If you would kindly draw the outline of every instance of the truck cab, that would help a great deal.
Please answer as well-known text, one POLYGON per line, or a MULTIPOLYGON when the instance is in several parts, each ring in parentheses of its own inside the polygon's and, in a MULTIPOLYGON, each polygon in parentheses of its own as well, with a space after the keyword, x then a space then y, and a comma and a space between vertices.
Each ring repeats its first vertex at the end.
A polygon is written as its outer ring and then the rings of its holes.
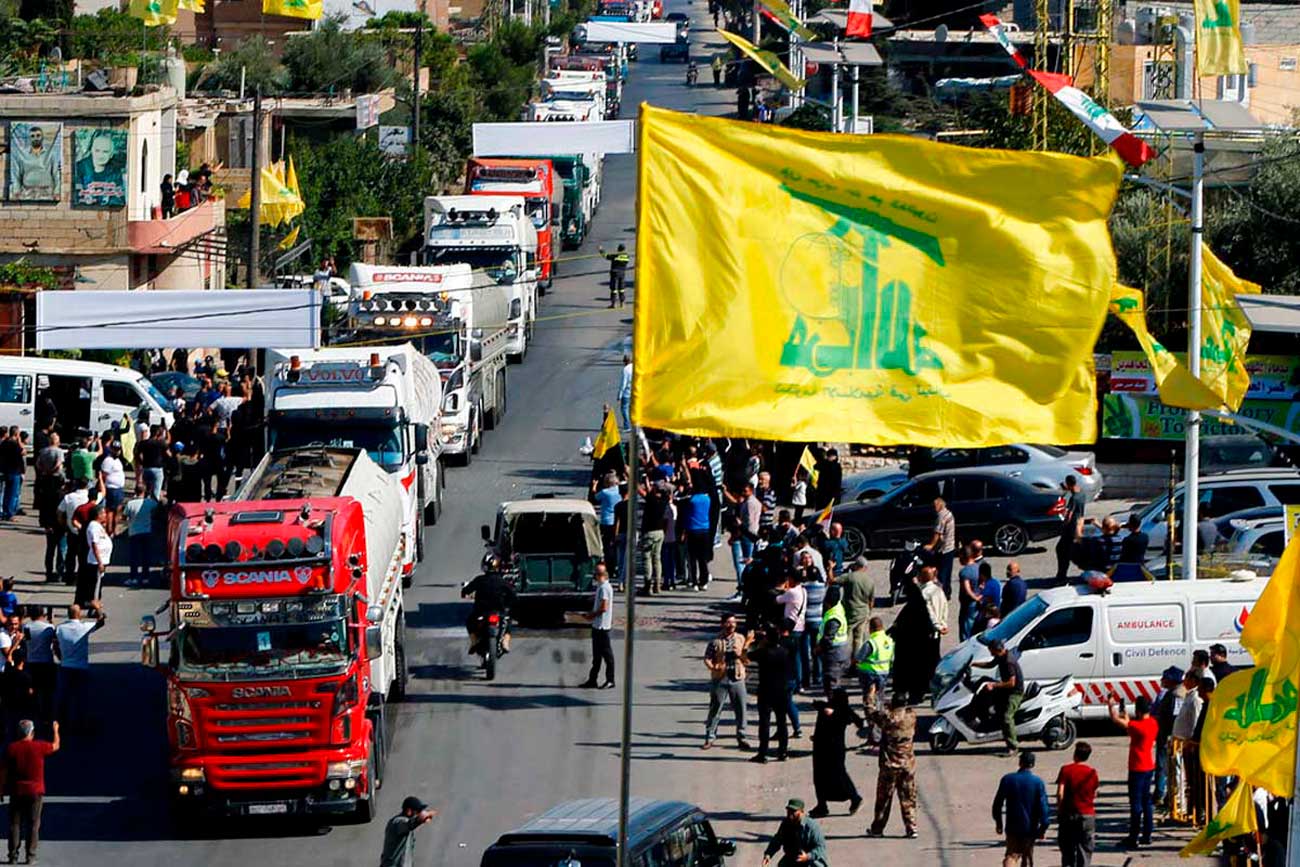
MULTIPOLYGON (((486 158, 472 158, 467 164, 465 193, 470 195, 523 197, 528 216, 537 232, 537 262, 539 287, 550 287, 556 269, 555 256, 555 226, 559 225, 563 191, 550 160, 523 158, 508 159, 486 158)), ((598 85, 603 90, 603 78, 598 85)))
POLYGON ((315 449, 282 453, 230 501, 175 505, 169 516, 170 628, 161 633, 153 617, 144 617, 142 662, 165 677, 171 798, 183 821, 208 812, 241 816, 288 815, 351 815, 372 819, 388 746, 385 703, 405 696, 406 680, 401 584, 401 494, 398 485, 360 450, 315 449), (161 639, 169 641, 165 660, 160 654, 161 639))
POLYGON ((519 196, 495 196, 487 202, 483 196, 443 196, 425 198, 425 238, 424 257, 426 265, 469 263, 479 281, 489 281, 506 289, 511 297, 507 323, 507 350, 510 361, 519 363, 525 357, 532 333, 537 307, 538 233, 528 214, 525 199, 519 196))

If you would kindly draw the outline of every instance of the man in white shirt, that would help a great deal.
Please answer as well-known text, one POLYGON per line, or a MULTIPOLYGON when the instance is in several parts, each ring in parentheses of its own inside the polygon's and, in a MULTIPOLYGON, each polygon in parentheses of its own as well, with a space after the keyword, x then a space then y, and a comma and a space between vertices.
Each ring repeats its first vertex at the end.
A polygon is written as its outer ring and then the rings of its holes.
POLYGON ((588 678, 580 687, 586 688, 615 688, 615 662, 610 637, 612 627, 614 595, 613 588, 609 581, 607 567, 603 562, 595 566, 594 583, 593 606, 591 611, 584 615, 591 623, 592 654, 593 658, 588 678), (603 662, 605 669, 605 679, 602 683, 597 680, 603 662))
POLYGON ((104 493, 104 512, 103 519, 106 530, 110 537, 117 535, 117 513, 125 501, 125 488, 126 478, 125 467, 122 457, 122 449, 120 441, 114 440, 109 449, 109 453, 104 456, 101 462, 99 479, 101 488, 104 493))
POLYGON ((141 486, 136 489, 135 496, 126 503, 122 514, 127 525, 130 570, 126 585, 130 587, 148 586, 151 582, 150 574, 153 556, 153 518, 159 503, 148 488, 141 486))
POLYGON ((73 516, 77 510, 88 502, 93 492, 97 493, 97 487, 88 481, 73 482, 75 487, 64 496, 56 510, 56 519, 67 539, 67 548, 64 560, 64 583, 70 585, 75 584, 84 554, 81 534, 74 525, 73 516))
POLYGON ((84 728, 86 697, 88 688, 89 666, 89 640, 92 633, 103 627, 106 621, 106 615, 100 602, 94 601, 88 606, 93 619, 84 619, 82 607, 75 603, 68 608, 68 620, 55 627, 54 655, 60 661, 58 694, 60 706, 58 716, 68 728, 84 728))
POLYGON ((942 636, 948 632, 948 599, 938 581, 938 570, 933 565, 921 568, 918 578, 921 595, 924 601, 933 632, 920 642, 922 652, 918 663, 925 674, 924 682, 928 684, 932 679, 940 657, 940 644, 942 636))
POLYGON ((30 606, 33 612, 30 620, 23 627, 26 636, 25 643, 27 647, 27 667, 31 674, 39 713, 42 720, 53 719, 54 701, 57 678, 57 669, 53 652, 55 627, 49 622, 49 611, 45 607, 30 606))
POLYGON ((820 551, 811 546, 806 536, 800 534, 796 539, 793 554, 793 562, 798 563, 805 552, 809 553, 814 563, 823 576, 827 575, 823 556, 820 551))
POLYGON ((624 354, 623 359, 623 366, 619 394, 620 408, 623 425, 626 430, 631 430, 630 413, 630 407, 632 391, 633 367, 630 356, 624 354))
POLYGON ((75 601, 79 604, 88 604, 99 598, 102 580, 112 557, 113 543, 111 538, 101 522, 102 516, 102 507, 94 504, 90 509, 85 530, 86 548, 86 560, 79 576, 76 588, 75 601))

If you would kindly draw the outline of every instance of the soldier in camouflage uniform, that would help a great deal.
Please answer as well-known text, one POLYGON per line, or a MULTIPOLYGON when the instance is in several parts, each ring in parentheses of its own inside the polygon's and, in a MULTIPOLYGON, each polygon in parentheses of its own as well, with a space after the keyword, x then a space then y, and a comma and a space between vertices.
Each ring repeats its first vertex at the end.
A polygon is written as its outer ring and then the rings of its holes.
POLYGON ((917 797, 913 741, 916 727, 916 714, 908 705, 905 693, 898 692, 893 695, 889 711, 869 709, 866 718, 881 731, 880 757, 873 824, 867 830, 868 837, 881 837, 890 815, 894 791, 898 793, 906 837, 914 840, 917 836, 916 825, 917 797))

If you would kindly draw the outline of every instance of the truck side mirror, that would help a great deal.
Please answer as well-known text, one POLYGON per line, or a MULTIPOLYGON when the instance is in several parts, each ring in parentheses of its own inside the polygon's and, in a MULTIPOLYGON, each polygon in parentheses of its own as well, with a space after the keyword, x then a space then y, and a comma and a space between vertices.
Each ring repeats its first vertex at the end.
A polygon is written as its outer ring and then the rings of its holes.
POLYGON ((481 525, 481 538, 486 543, 491 543, 491 530, 489 526, 485 524, 486 525, 481 525))
POLYGON ((141 619, 140 629, 143 634, 152 635, 156 632, 156 619, 154 615, 144 615, 141 619))
POLYGON ((141 650, 141 665, 147 668, 154 669, 159 668, 159 641, 158 636, 154 633, 150 632, 142 641, 141 650))
POLYGON ((378 625, 371 625, 366 628, 365 637, 365 644, 368 658, 372 659, 376 659, 382 656, 383 652, 383 639, 382 626, 378 625))
POLYGON ((428 440, 429 429, 427 424, 417 423, 414 431, 415 445, 417 452, 425 452, 429 449, 428 440))
POLYGON ((470 357, 471 361, 476 362, 482 361, 483 354, 481 341, 473 340, 470 344, 470 357))

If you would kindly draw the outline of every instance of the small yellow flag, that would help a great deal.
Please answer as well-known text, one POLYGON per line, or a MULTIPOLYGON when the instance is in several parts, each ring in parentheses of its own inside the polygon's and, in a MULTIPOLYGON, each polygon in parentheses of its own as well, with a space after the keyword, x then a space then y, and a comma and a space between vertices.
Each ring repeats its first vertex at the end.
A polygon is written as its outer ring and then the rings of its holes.
POLYGON ((775 53, 757 47, 742 37, 719 28, 718 33, 769 72, 791 90, 798 90, 803 88, 805 82, 789 70, 775 53))
MULTIPOLYGON (((260 208, 261 220, 265 225, 276 226, 304 212, 304 204, 296 192, 290 188, 286 182, 283 165, 277 163, 261 169, 261 197, 260 208)), ((251 190, 241 195, 235 204, 236 208, 246 209, 251 207, 251 190)))
POLYGON ((1236 276, 1229 267, 1216 257, 1207 245, 1202 242, 1202 334, 1200 379, 1234 412, 1239 408, 1249 387, 1250 379, 1246 366, 1246 353, 1252 330, 1249 322, 1236 300, 1238 294, 1258 294, 1262 290, 1259 285, 1236 276))
POLYGON ((606 412, 603 420, 601 429, 593 445, 592 457, 597 460, 603 458, 610 449, 618 447, 621 442, 618 426, 613 410, 606 412))
POLYGON ((283 250, 287 250, 293 247, 296 242, 300 232, 300 227, 296 226, 278 243, 277 248, 283 250))
POLYGON ((204 0, 179 0, 179 8, 202 14, 205 10, 204 0))
POLYGON ((797 35, 805 41, 813 41, 818 38, 816 33, 801 23, 785 0, 759 0, 759 3, 769 11, 774 19, 789 32, 797 35))
POLYGON ((321 19, 323 12, 323 0, 263 0, 263 14, 276 15, 309 19, 321 19))
POLYGON ((1143 293, 1139 290, 1118 284, 1112 287, 1110 312, 1126 324, 1135 335, 1147 356, 1159 393, 1161 402, 1168 406, 1190 409, 1218 409, 1224 404, 1223 399, 1201 381, 1191 375, 1191 371, 1149 333, 1146 322, 1143 293))
POLYGON ((178 0, 130 0, 127 11, 130 16, 138 18, 147 26, 158 26, 169 25, 175 22, 178 8, 178 0))
POLYGON ((834 499, 817 515, 817 523, 823 527, 828 533, 833 512, 834 504, 834 499))
POLYGON ((1222 75, 1243 75, 1249 73, 1249 65, 1245 56, 1240 33, 1240 0, 1194 0, 1194 11, 1196 18, 1196 36, 1197 74, 1201 76, 1222 75))
POLYGON ((799 459, 799 466, 807 471, 811 487, 816 488, 818 483, 819 473, 817 466, 816 461, 809 448, 806 445, 799 459))
POLYGON ((636 297, 633 420, 638 425, 693 435, 942 447, 1091 442, 1096 437, 1093 347, 1104 323, 1116 268, 1106 221, 1122 175, 1122 164, 1110 156, 1088 159, 1057 153, 974 149, 897 136, 844 136, 732 121, 642 106, 639 129, 637 285, 655 288, 636 297))
POLYGON ((1244 782, 1240 782, 1216 815, 1207 824, 1180 852, 1180 857, 1189 857, 1199 854, 1208 854, 1214 851, 1222 841, 1241 835, 1255 832, 1258 827, 1252 795, 1252 787, 1244 782))

